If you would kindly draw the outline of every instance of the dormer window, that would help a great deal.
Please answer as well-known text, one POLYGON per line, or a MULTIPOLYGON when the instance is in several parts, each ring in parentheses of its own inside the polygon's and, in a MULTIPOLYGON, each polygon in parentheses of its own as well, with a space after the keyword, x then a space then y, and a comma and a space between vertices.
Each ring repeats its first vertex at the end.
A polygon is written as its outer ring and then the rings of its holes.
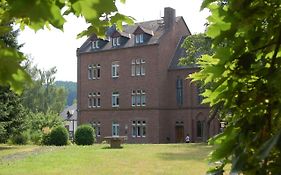
POLYGON ((112 45, 113 47, 120 46, 120 37, 114 37, 116 38, 112 38, 112 45))
POLYGON ((139 34, 135 36, 135 43, 138 44, 143 43, 144 42, 143 35, 144 34, 139 34))
POLYGON ((98 49, 99 47, 99 40, 95 40, 97 41, 92 41, 92 49, 98 49))

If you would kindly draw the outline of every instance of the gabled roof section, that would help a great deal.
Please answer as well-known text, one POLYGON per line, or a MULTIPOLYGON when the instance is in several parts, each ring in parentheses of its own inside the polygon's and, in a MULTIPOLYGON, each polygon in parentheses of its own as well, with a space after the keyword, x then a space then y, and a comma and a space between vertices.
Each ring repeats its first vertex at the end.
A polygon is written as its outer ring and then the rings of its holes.
POLYGON ((116 37, 120 37, 131 38, 130 34, 125 32, 116 31, 114 32, 113 32, 111 36, 112 38, 116 37))
MULTIPOLYGON (((132 40, 129 34, 133 34, 136 30, 141 30, 145 33, 151 35, 151 38, 144 44, 141 46, 158 44, 160 40, 160 38, 164 35, 165 31, 164 26, 164 20, 162 19, 158 19, 160 20, 155 20, 136 23, 133 25, 123 25, 123 32, 117 31, 115 26, 109 27, 106 33, 107 37, 111 37, 113 36, 117 37, 117 32, 120 34, 118 35, 128 38, 128 41, 122 45, 123 46, 113 48, 112 45, 112 40, 111 40, 105 44, 102 48, 96 50, 92 50, 91 48, 91 44, 89 43, 92 41, 88 38, 83 44, 77 51, 77 54, 94 52, 98 52, 117 49, 135 47, 137 47, 133 38, 132 40)), ((181 17, 176 17, 175 21, 177 22, 184 19, 181 17)))
POLYGON ((145 33, 151 36, 155 35, 154 34, 152 30, 146 29, 144 27, 138 26, 134 32, 132 33, 135 35, 145 33))
POLYGON ((177 47, 174 55, 169 67, 169 70, 188 69, 186 68, 195 68, 198 66, 194 65, 186 65, 188 66, 183 65, 179 65, 179 62, 181 58, 186 56, 186 51, 185 49, 181 47, 183 42, 184 42, 185 38, 189 36, 182 36, 177 45, 177 47))

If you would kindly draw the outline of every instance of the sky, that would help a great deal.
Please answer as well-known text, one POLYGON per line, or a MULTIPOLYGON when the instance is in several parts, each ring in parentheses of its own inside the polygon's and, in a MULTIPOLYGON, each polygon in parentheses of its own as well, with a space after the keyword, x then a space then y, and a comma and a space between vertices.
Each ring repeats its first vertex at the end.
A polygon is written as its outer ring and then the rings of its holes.
MULTIPOLYGON (((24 43, 24 45, 21 49, 22 52, 28 55, 32 58, 34 64, 38 66, 38 68, 47 70, 53 67, 57 68, 56 80, 71 81, 77 82, 77 64, 76 49, 80 47, 86 39, 86 37, 79 39, 75 36, 88 27, 83 18, 78 18, 73 15, 66 16, 67 21, 64 26, 64 32, 53 28, 50 30, 46 29, 37 31, 36 33, 32 30, 28 28, 21 32, 18 38, 19 44, 24 43)), ((164 7, 173 7, 176 11, 176 16, 183 16, 186 23, 192 34, 203 32, 205 29, 204 25, 209 14, 209 12, 205 10, 200 12, 200 6, 203 0, 126 0, 126 4, 117 3, 118 11, 128 16, 131 16, 138 22, 159 19, 164 15, 164 7)))

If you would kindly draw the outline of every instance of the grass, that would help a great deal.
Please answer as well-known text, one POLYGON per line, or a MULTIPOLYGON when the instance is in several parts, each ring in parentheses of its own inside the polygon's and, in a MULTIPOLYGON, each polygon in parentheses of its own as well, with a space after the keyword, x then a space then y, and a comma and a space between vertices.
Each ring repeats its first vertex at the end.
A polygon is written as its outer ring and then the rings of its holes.
POLYGON ((163 175, 189 175, 204 175, 208 167, 207 161, 205 160, 212 147, 202 144, 143 144, 136 145, 132 144, 123 145, 124 149, 109 149, 105 145, 99 144, 101 145, 87 146, 46 147, 30 146, 16 146, 5 148, 7 146, 0 146, 0 174, 11 175, 15 175, 19 174, 24 175, 46 175, 61 175, 65 174, 70 175, 85 175, 89 174, 106 175, 131 175, 129 174, 142 175, 156 174, 163 175))

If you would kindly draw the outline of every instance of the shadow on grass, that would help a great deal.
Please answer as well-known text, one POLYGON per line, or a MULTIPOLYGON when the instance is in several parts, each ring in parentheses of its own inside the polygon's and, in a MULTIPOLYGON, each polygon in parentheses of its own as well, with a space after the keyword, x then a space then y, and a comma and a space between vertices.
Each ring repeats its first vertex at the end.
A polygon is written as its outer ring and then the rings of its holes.
POLYGON ((188 160, 201 161, 206 159, 208 155, 211 151, 211 149, 207 147, 200 147, 200 146, 195 149, 190 147, 186 149, 182 152, 170 152, 158 153, 157 155, 160 159, 165 160, 173 161, 174 160, 181 160, 185 161, 188 160))
POLYGON ((111 150, 118 149, 123 149, 123 147, 122 146, 118 148, 112 148, 109 146, 104 146, 106 147, 102 147, 102 149, 113 149, 111 150))
POLYGON ((5 150, 13 149, 17 149, 17 147, 11 146, 0 146, 0 151, 5 150))

